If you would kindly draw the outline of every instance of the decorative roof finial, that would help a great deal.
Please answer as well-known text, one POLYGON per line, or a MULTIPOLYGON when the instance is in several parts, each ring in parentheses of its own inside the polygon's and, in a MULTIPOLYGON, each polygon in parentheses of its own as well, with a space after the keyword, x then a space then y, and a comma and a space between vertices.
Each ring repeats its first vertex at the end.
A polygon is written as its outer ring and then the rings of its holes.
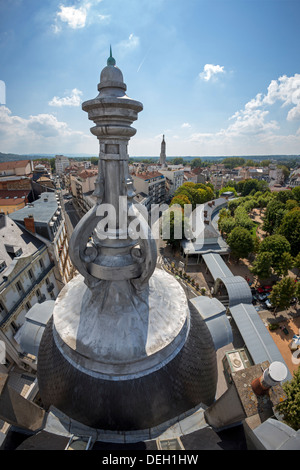
POLYGON ((112 56, 112 49, 110 44, 110 56, 107 60, 107 65, 115 66, 116 65, 116 61, 115 60, 112 56))

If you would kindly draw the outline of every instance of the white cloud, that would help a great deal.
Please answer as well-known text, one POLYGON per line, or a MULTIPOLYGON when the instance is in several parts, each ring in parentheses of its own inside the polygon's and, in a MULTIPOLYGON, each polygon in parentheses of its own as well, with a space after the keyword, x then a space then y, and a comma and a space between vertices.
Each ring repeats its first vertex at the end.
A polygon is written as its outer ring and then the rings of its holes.
POLYGON ((86 24, 87 12, 91 4, 87 4, 78 8, 74 6, 65 6, 61 5, 59 13, 57 11, 57 16, 61 21, 66 23, 73 29, 83 28, 86 24))
POLYGON ((224 66, 210 64, 206 64, 204 67, 203 72, 200 73, 199 76, 202 79, 206 81, 208 81, 215 77, 215 75, 222 73, 225 73, 224 66))
POLYGON ((68 96, 61 98, 54 96, 50 102, 48 104, 51 106, 59 107, 66 106, 80 106, 81 102, 81 98, 82 92, 76 88, 75 87, 72 91, 70 96, 68 96))
POLYGON ((81 132, 70 129, 67 123, 59 120, 52 114, 45 114, 31 115, 27 118, 23 118, 19 116, 13 115, 10 109, 5 106, 0 106, 0 125, 1 147, 2 151, 22 153, 34 152, 53 153, 61 151, 56 147, 70 152, 79 145, 90 141, 93 136, 88 136, 81 132))
POLYGON ((291 107, 287 114, 287 121, 300 120, 300 74, 295 74, 294 76, 288 77, 285 75, 281 76, 278 80, 272 80, 268 88, 268 92, 261 100, 261 105, 272 105, 277 102, 282 102, 282 107, 292 106, 291 107))
POLYGON ((184 123, 180 126, 183 128, 189 128, 192 126, 187 122, 184 123))
POLYGON ((103 23, 107 23, 110 19, 110 15, 105 15, 98 13, 94 7, 98 5, 102 0, 81 0, 80 4, 76 6, 74 5, 70 6, 60 5, 59 10, 56 15, 55 21, 53 25, 53 29, 55 33, 59 33, 62 29, 62 24, 65 23, 72 29, 81 29, 92 23, 96 21, 103 23))
POLYGON ((300 143, 300 128, 296 131, 292 132, 285 126, 285 131, 281 131, 281 123, 284 121, 288 122, 300 120, 300 74, 295 74, 294 76, 288 77, 284 75, 276 80, 272 80, 268 86, 266 94, 260 93, 245 104, 244 108, 236 112, 229 118, 230 124, 226 127, 214 133, 192 133, 185 142, 195 147, 201 145, 201 151, 208 154, 252 154, 298 154, 300 143), (273 106, 277 104, 281 104, 281 117, 280 110, 276 109, 276 120, 272 118, 273 106))
POLYGON ((122 49, 123 52, 132 50, 138 47, 140 43, 139 37, 134 35, 135 34, 131 33, 128 39, 120 42, 118 46, 122 49))

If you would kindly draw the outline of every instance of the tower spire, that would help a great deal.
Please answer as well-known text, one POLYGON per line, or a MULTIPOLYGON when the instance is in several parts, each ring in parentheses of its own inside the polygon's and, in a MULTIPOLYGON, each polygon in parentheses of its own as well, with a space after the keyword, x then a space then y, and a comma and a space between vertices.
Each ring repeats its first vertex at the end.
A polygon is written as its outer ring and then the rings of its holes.
POLYGON ((116 64, 116 62, 112 55, 112 49, 110 44, 110 55, 108 59, 107 60, 107 65, 110 65, 115 66, 116 64))

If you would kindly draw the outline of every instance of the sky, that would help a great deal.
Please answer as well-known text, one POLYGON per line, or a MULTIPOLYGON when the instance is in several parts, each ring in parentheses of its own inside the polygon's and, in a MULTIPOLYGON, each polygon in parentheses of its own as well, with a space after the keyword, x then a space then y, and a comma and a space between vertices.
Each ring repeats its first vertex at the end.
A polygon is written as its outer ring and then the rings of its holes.
POLYGON ((93 125, 81 107, 82 102, 97 97, 101 70, 106 66, 110 45, 117 65, 122 70, 129 97, 143 103, 143 109, 133 126, 138 132, 130 140, 128 151, 130 156, 159 156, 162 135, 165 135, 167 156, 300 155, 300 149, 300 0, 31 0, 0 0, 0 152, 24 154, 76 154, 99 155, 99 141, 89 131, 93 125))

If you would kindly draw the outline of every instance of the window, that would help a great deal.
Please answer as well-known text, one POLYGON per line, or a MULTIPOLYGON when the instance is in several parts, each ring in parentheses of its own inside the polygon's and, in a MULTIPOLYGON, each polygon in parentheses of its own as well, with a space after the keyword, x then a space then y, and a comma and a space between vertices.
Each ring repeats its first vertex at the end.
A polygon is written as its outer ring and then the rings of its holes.
POLYGON ((47 286, 49 286, 50 283, 48 278, 46 278, 45 281, 47 286))
POLYGON ((5 261, 1 261, 0 264, 0 272, 2 272, 6 267, 6 262, 5 261))
POLYGON ((12 321, 11 324, 10 324, 14 332, 15 333, 16 333, 19 327, 18 326, 15 322, 12 321))
POLYGON ((39 259, 39 263, 41 268, 44 269, 45 268, 44 263, 42 259, 39 259))
POLYGON ((27 311, 29 311, 31 309, 31 305, 29 301, 27 302, 26 302, 25 306, 27 311))
POLYGON ((30 279, 30 280, 34 280, 34 275, 32 269, 29 269, 28 271, 28 275, 30 279))
POLYGON ((36 292, 37 297, 40 298, 41 297, 41 293, 39 289, 37 289, 36 292))
POLYGON ((22 293, 23 291, 22 285, 21 285, 20 281, 17 281, 16 283, 16 287, 19 293, 22 293))
POLYGON ((5 314, 6 313, 6 309, 3 303, 0 301, 0 314, 5 314))

